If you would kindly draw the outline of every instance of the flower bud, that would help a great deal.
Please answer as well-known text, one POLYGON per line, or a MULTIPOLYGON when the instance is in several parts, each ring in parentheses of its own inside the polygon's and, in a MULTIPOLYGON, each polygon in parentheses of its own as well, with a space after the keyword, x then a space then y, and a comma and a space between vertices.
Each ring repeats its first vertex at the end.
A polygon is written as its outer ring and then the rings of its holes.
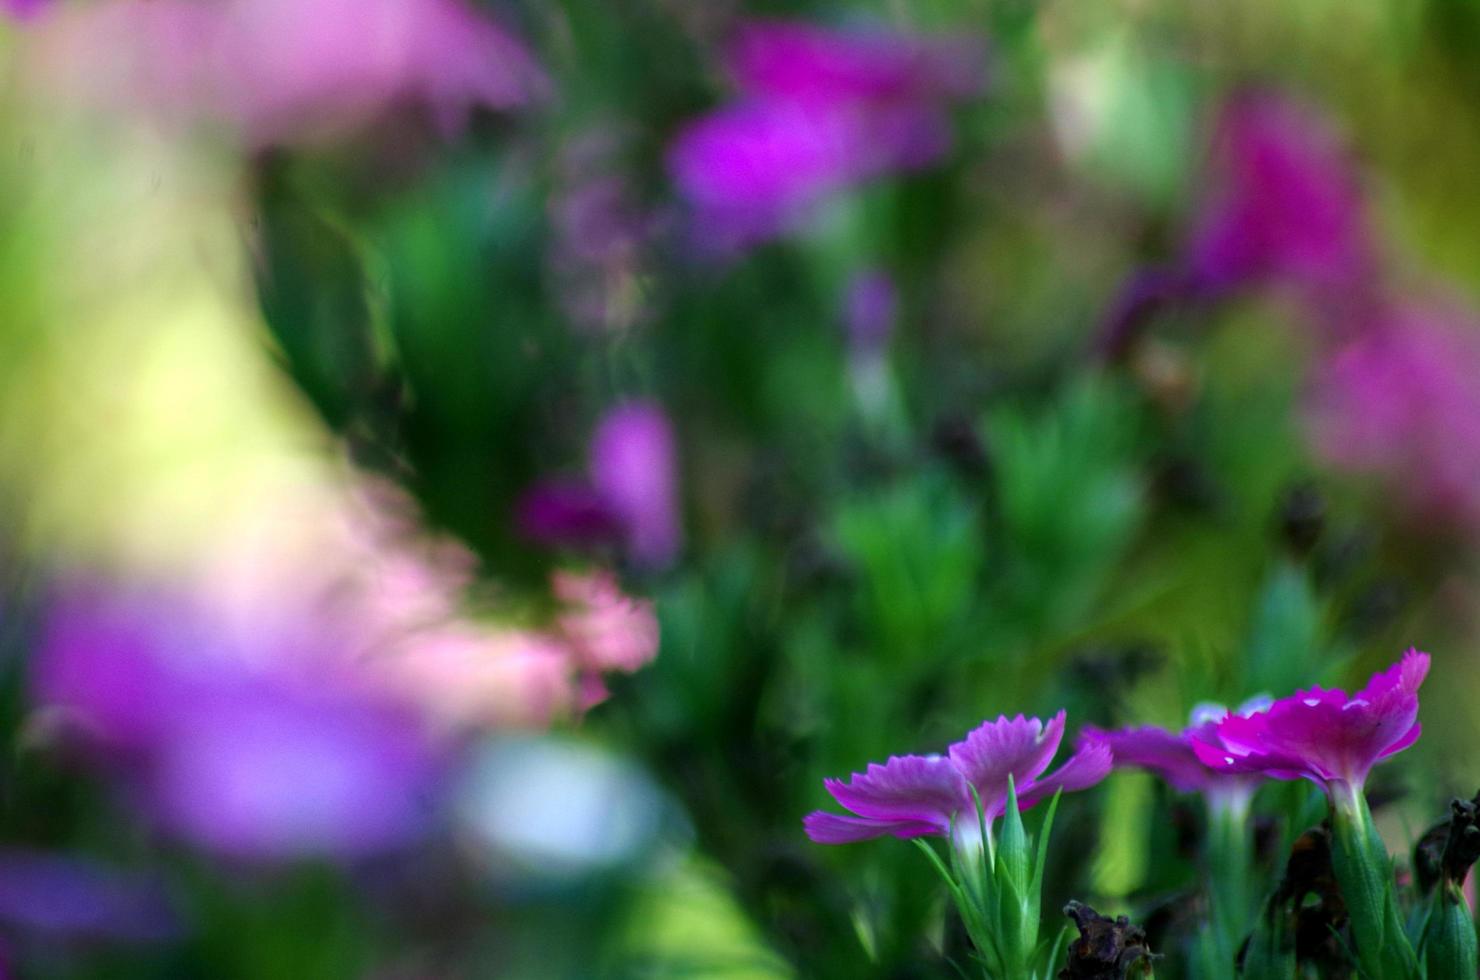
POLYGON ((1470 980, 1480 974, 1480 968, 1477 964, 1477 941, 1475 924, 1458 885, 1446 880, 1435 893, 1433 905, 1423 943, 1426 980, 1470 980))

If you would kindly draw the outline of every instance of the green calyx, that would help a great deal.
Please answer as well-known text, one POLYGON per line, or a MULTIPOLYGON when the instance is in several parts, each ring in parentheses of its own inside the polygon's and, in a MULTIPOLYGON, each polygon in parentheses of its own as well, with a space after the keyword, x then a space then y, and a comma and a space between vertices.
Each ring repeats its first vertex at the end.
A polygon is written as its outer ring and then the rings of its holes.
POLYGON ((916 841, 945 881, 977 953, 985 980, 1047 980, 1054 974, 1062 942, 1040 943, 1042 881, 1049 837, 1058 802, 1057 794, 1051 802, 1036 841, 1028 836, 1018 805, 1015 787, 1010 780, 1007 804, 999 837, 994 840, 979 798, 975 799, 975 813, 969 817, 977 826, 952 827, 949 867, 926 841, 916 841))

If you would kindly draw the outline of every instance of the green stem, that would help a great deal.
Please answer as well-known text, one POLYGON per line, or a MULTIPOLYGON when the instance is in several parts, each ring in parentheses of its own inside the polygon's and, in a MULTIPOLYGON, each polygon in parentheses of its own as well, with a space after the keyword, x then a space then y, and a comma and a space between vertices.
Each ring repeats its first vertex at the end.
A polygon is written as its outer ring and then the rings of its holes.
POLYGON ((1250 796, 1246 790, 1241 789, 1208 797, 1209 838, 1207 854, 1213 932, 1217 959, 1223 968, 1231 968, 1239 946, 1250 927, 1252 845, 1248 827, 1250 796))
POLYGON ((1369 976, 1386 980, 1402 980, 1419 976, 1416 955, 1402 927, 1393 892, 1392 870, 1386 848, 1375 829, 1361 787, 1335 782, 1330 788, 1333 836, 1333 871, 1348 909, 1353 940, 1361 967, 1369 976))

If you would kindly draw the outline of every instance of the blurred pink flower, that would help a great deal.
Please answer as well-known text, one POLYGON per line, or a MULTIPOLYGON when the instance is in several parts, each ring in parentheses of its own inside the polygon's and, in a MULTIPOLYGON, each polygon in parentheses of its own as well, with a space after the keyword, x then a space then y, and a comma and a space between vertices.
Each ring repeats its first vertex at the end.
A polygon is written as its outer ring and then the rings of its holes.
POLYGON ((510 35, 455 0, 104 0, 94 5, 70 9, 50 23, 37 53, 45 81, 80 98, 136 110, 140 105, 232 126, 250 143, 261 144, 310 138, 353 126, 400 102, 427 106, 444 129, 454 127, 474 105, 506 110, 547 95, 549 82, 524 47, 510 35))
POLYGON ((1359 183, 1353 163, 1324 118, 1289 101, 1264 93, 1250 93, 1231 100, 1223 109, 1215 137, 1209 179, 1211 189, 1196 223, 1186 257, 1189 285, 1198 292, 1215 293, 1255 285, 1293 286, 1320 316, 1331 302, 1346 304, 1374 283, 1378 265, 1359 183))
POLYGON ((695 224, 720 249, 743 245, 793 230, 819 201, 841 190, 888 173, 921 169, 945 154, 950 142, 949 120, 941 110, 928 106, 863 107, 847 103, 837 104, 763 101, 736 104, 716 111, 690 124, 670 149, 669 164, 679 188, 696 213, 695 224))
POLYGON ((412 500, 393 484, 361 476, 330 492, 306 488, 296 503, 266 509, 220 548, 196 585, 222 611, 215 628, 246 639, 272 631, 294 639, 265 652, 261 643, 241 642, 250 657, 286 653, 301 661, 325 660, 374 688, 415 708, 442 728, 487 727, 540 727, 589 707, 591 691, 604 671, 637 669, 655 653, 657 627, 649 604, 625 597, 611 574, 557 575, 553 591, 565 608, 544 627, 517 626, 475 614, 466 596, 475 579, 475 557, 458 541, 426 532, 412 500))
POLYGON ((26 20, 34 17, 53 4, 53 0, 0 0, 0 11, 18 20, 26 20))
POLYGON ((1380 476, 1404 505, 1415 514, 1480 528, 1480 322, 1461 309, 1407 304, 1385 309, 1364 326, 1356 338, 1328 352, 1316 370, 1307 406, 1308 426, 1317 452, 1336 467, 1380 476))
POLYGON ((658 625, 651 602, 626 596, 611 573, 601 570, 587 573, 557 572, 552 579, 552 591, 563 607, 548 630, 479 626, 465 621, 420 631, 409 636, 403 648, 372 661, 371 669, 390 689, 410 698, 441 724, 452 727, 538 728, 589 709, 607 697, 602 675, 614 671, 633 672, 651 661, 658 649, 658 625))
POLYGON ((540 97, 548 83, 520 42, 455 0, 230 0, 224 5, 219 68, 228 76, 221 92, 225 107, 260 141, 271 141, 324 124, 376 111, 400 100, 415 101, 434 109, 444 128, 454 126, 473 105, 506 110, 540 97))
POLYGON ((1230 98, 1220 112, 1203 181, 1205 185, 1187 242, 1174 262, 1165 267, 1145 267, 1130 275, 1107 310, 1095 342, 1099 355, 1120 358, 1157 316, 1188 301, 1222 300, 1249 288, 1285 291, 1301 303, 1304 316, 1322 331, 1322 341, 1349 337, 1365 316, 1366 308, 1381 301, 1381 270, 1356 166, 1327 120, 1315 111, 1272 93, 1255 91, 1230 98))
POLYGON ((457 623, 416 633, 403 646, 371 662, 368 669, 389 690, 416 704, 427 715, 444 728, 543 728, 559 717, 573 714, 579 700, 579 683, 570 649, 555 636, 530 630, 482 627, 469 623, 457 623))
POLYGON ((614 576, 609 571, 599 570, 590 573, 557 572, 552 581, 552 592, 567 608, 557 617, 557 629, 573 655, 582 677, 581 709, 586 709, 606 698, 606 689, 601 679, 602 674, 615 671, 633 672, 651 661, 658 649, 659 627, 651 602, 632 598, 622 592, 614 576))

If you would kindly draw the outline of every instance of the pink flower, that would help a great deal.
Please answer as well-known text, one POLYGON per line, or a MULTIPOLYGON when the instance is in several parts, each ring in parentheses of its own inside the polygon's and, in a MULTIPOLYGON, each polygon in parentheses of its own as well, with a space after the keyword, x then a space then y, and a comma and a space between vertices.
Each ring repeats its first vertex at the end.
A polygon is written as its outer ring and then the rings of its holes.
POLYGON ((570 649, 559 637, 543 632, 455 623, 422 632, 402 649, 368 664, 371 675, 443 726, 452 729, 501 728, 544 728, 556 719, 576 712, 580 696, 575 663, 570 649))
POLYGON ((1326 690, 1316 687, 1273 702, 1268 709, 1247 716, 1228 715, 1209 733, 1198 733, 1191 745, 1201 762, 1222 773, 1263 773, 1275 779, 1307 778, 1323 786, 1335 798, 1358 796, 1373 765, 1413 744, 1420 735, 1417 692, 1429 669, 1430 656, 1410 649, 1397 664, 1373 676, 1365 688, 1351 696, 1340 690, 1326 690))
POLYGON ((618 671, 633 672, 650 662, 658 650, 658 624, 651 602, 634 599, 621 591, 614 575, 604 569, 589 573, 557 572, 552 578, 552 592, 567 608, 557 618, 557 627, 583 667, 594 672, 618 671))
POLYGON ((35 17, 52 4, 53 0, 3 0, 0 4, 0 9, 6 14, 18 20, 27 20, 35 17))
POLYGON ((853 817, 816 810, 803 821, 808 835, 816 843, 843 844, 889 835, 902 838, 950 834, 953 829, 970 837, 976 822, 974 787, 988 828, 1006 811, 1011 776, 1022 810, 1057 792, 1084 789, 1102 780, 1111 768, 1111 751, 1104 742, 1085 737, 1072 757, 1051 775, 1042 776, 1060 747, 1066 716, 1062 710, 1046 723, 1022 716, 985 722, 961 741, 951 745, 946 756, 895 756, 882 765, 870 764, 864 773, 854 773, 847 782, 825 779, 827 790, 853 817))
POLYGON ((225 122, 250 143, 262 144, 310 139, 351 128, 402 102, 428 107, 444 129, 454 127, 475 105, 504 110, 545 98, 550 84, 521 43, 456 0, 104 0, 54 18, 37 51, 43 82, 83 101, 137 110, 140 105, 193 121, 225 122))
POLYGON ((401 99, 432 107, 445 127, 454 126, 473 105, 505 110, 542 97, 548 84, 526 50, 508 34, 454 0, 231 0, 223 6, 221 67, 230 76, 219 92, 227 109, 260 141, 266 142, 373 113, 401 99))
POLYGON ((1196 289, 1215 292, 1252 285, 1283 284, 1295 286, 1314 303, 1349 299, 1349 291, 1365 289, 1375 278, 1375 256, 1366 223, 1360 188, 1350 163, 1335 137, 1319 117, 1289 102, 1264 94, 1249 94, 1231 101, 1223 112, 1216 136, 1210 182, 1213 188, 1192 236, 1187 260, 1189 276, 1196 289))
POLYGON ((1468 313, 1451 308, 1409 305, 1386 310, 1355 339, 1327 354, 1316 371, 1307 408, 1309 426, 1316 450, 1337 468, 1380 475, 1399 498, 1420 515, 1480 528, 1480 351, 1480 327, 1468 313))

